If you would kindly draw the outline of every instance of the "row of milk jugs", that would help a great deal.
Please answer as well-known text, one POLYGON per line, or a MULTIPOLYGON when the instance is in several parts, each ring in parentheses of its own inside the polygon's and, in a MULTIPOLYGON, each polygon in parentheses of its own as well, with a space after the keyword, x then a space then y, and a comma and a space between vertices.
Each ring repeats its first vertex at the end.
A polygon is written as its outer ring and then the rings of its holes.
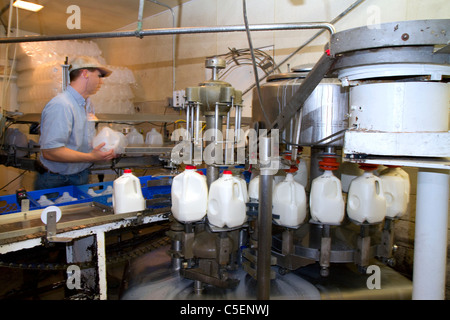
MULTIPOLYGON (((409 191, 410 187, 408 174, 399 167, 391 167, 381 172, 379 176, 374 175, 372 171, 366 171, 360 176, 352 180, 349 187, 346 206, 343 198, 341 181, 335 176, 331 170, 325 170, 323 174, 312 181, 309 199, 309 207, 312 220, 325 224, 340 224, 345 216, 345 208, 349 218, 356 223, 379 223, 387 217, 394 218, 403 215, 406 211, 409 200, 409 191)), ((250 201, 259 201, 259 176, 252 179, 247 187, 245 180, 232 175, 232 171, 224 171, 222 176, 211 184, 208 190, 205 176, 200 173, 192 166, 186 166, 186 170, 174 177, 172 185, 172 211, 174 218, 181 222, 190 223, 202 220, 206 214, 210 224, 219 227, 238 227, 246 222, 246 203, 250 201)), ((287 173, 283 181, 274 184, 272 198, 273 222, 281 226, 296 228, 305 221, 307 214, 307 198, 304 186, 296 181, 291 173, 287 173)))

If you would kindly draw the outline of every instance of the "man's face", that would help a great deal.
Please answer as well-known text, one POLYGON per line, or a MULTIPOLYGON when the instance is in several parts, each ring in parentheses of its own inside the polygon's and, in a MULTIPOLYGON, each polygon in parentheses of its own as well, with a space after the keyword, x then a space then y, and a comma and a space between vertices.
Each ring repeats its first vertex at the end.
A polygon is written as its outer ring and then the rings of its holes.
POLYGON ((102 77, 100 72, 101 71, 97 70, 92 71, 86 70, 86 90, 88 94, 88 95, 92 95, 96 93, 100 88, 103 83, 102 77))

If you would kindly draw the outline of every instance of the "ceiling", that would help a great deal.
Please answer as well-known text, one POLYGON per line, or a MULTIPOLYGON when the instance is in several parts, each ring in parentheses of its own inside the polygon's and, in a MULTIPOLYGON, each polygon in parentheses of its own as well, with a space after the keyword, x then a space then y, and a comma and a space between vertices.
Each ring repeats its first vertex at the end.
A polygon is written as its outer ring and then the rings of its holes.
MULTIPOLYGON (((18 29, 42 35, 56 35, 85 33, 108 32, 117 30, 138 21, 139 6, 140 0, 32 0, 28 1, 43 5, 43 9, 36 13, 28 11, 22 9, 18 9, 18 19, 16 19, 16 7, 12 12, 12 28, 16 28, 16 21, 20 22, 18 29), (75 4, 79 7, 80 29, 69 29, 68 26, 75 16, 72 10, 67 13, 68 7, 75 4)), ((170 9, 149 0, 145 0, 144 5, 143 18, 148 17, 170 9)), ((8 24, 10 0, 0 0, 0 15, 1 23, 6 28, 8 24)), ((187 2, 191 0, 158 0, 157 2, 164 4, 172 8, 187 2)))

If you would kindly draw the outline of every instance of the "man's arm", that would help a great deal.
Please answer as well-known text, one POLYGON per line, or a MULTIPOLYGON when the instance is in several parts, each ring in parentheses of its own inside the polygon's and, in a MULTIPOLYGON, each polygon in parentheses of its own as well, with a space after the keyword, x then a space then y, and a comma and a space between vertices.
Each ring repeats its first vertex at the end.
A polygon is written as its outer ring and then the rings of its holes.
POLYGON ((102 143, 95 148, 89 153, 85 153, 73 150, 66 147, 62 147, 50 149, 42 149, 42 154, 44 158, 51 161, 60 162, 92 162, 106 160, 110 160, 116 157, 114 150, 104 152, 100 150, 106 143, 102 143))

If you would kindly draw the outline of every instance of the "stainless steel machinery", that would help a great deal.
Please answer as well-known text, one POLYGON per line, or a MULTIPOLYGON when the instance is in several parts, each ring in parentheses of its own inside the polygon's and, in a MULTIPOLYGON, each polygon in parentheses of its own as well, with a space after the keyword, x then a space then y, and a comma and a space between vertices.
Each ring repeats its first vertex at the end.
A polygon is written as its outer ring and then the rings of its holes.
MULTIPOLYGON (((258 92, 254 92, 252 121, 254 128, 266 128, 273 134, 280 134, 280 154, 290 153, 290 165, 294 164, 302 147, 310 147, 317 156, 342 158, 345 163, 359 163, 365 166, 395 164, 448 170, 448 161, 436 157, 449 156, 448 129, 448 116, 449 20, 409 21, 384 24, 374 30, 364 27, 348 30, 333 34, 322 56, 311 70, 271 76, 261 88, 261 96, 256 99, 258 92), (418 91, 427 98, 408 98, 418 91)), ((203 292, 203 298, 242 297, 242 290, 248 290, 248 296, 260 298, 279 297, 279 283, 295 274, 306 278, 323 290, 340 271, 341 266, 354 266, 359 272, 354 273, 354 278, 367 277, 366 272, 372 265, 392 265, 393 234, 395 219, 386 219, 378 223, 357 223, 346 218, 340 225, 325 224, 307 220, 297 228, 289 228, 272 225, 270 193, 272 189, 272 179, 262 178, 260 182, 260 200, 256 216, 249 210, 249 222, 237 230, 213 230, 206 221, 193 225, 184 225, 175 221, 171 233, 173 244, 171 250, 173 267, 180 272, 168 271, 144 285, 140 282, 134 289, 140 292, 169 283, 172 288, 180 286, 169 295, 175 299, 203 292), (194 291, 188 290, 186 279, 194 280, 194 291), (308 277, 305 270, 315 270, 308 277), (268 255, 267 242, 271 249, 268 255)), ((212 105, 198 93, 215 84, 213 76, 213 83, 187 90, 187 100, 195 107, 196 113, 188 112, 188 119, 199 119, 198 112, 202 109, 206 117, 206 127, 217 130, 227 107, 233 99, 213 99, 212 105)), ((448 171, 440 174, 437 185, 441 186, 435 216, 446 216, 448 211, 448 171)), ((403 298, 410 298, 410 283, 397 287, 405 289, 403 298)), ((208 183, 214 180, 216 167, 209 166, 208 183)), ((272 158, 266 149, 262 148, 258 159, 272 158)), ((440 217, 441 226, 433 225, 436 230, 446 229, 447 225, 440 217)), ((435 175, 426 170, 424 179, 433 179, 435 175)), ((416 235, 416 246, 421 247, 423 239, 416 235)), ((220 84, 221 90, 233 92, 232 88, 220 84)), ((435 238, 433 244, 441 248, 441 239, 435 238)), ((136 297, 132 288, 124 297, 136 297)), ((258 146, 263 146, 268 142, 260 137, 258 146)), ((414 264, 422 271, 421 261, 414 264)), ((197 130, 192 141, 195 148, 197 130)), ((439 278, 439 286, 446 282, 439 278)), ((291 281, 293 287, 301 285, 291 281)), ((442 252, 438 255, 441 262, 442 252)))

